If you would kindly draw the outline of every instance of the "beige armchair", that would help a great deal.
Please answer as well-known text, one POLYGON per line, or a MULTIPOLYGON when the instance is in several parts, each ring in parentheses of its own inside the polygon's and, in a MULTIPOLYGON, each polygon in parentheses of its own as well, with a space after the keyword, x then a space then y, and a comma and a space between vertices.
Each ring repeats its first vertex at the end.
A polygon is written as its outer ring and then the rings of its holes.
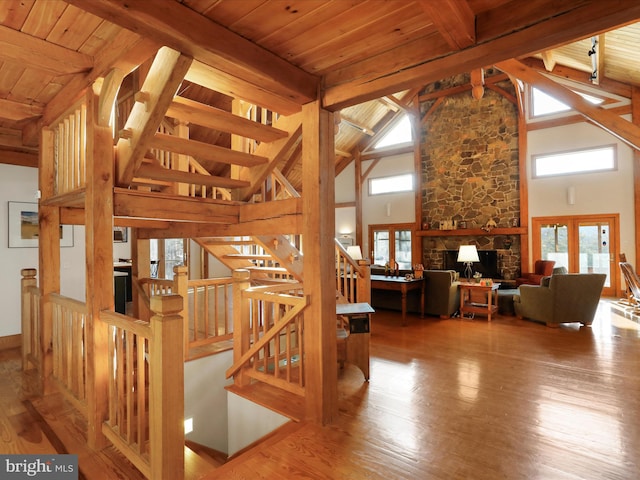
POLYGON ((460 305, 458 284, 460 283, 456 280, 456 272, 452 270, 426 270, 422 273, 425 279, 425 314, 430 315, 436 315, 442 318, 448 318, 457 311, 460 305))
POLYGON ((520 285, 519 294, 514 296, 514 304, 516 315, 520 318, 525 318, 544 323, 548 326, 554 327, 561 323, 579 322, 585 325, 590 325, 593 321, 604 283, 606 278, 606 274, 566 274, 551 276, 547 287, 545 281, 541 286, 527 285, 520 285))

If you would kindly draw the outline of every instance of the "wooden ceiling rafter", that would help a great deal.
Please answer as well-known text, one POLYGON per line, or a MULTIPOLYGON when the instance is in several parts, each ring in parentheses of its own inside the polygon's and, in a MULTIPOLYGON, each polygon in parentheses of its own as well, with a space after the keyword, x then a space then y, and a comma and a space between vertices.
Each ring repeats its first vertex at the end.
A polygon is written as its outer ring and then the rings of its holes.
POLYGON ((496 67, 512 76, 541 90, 574 109, 589 120, 636 150, 640 150, 640 127, 616 114, 602 108, 595 106, 581 96, 570 89, 552 80, 533 69, 516 60, 508 60, 496 64, 496 67))
POLYGON ((316 99, 319 82, 319 78, 306 72, 256 44, 199 14, 193 10, 176 1, 164 2, 150 10, 147 0, 93 0, 89 2, 82 0, 68 0, 68 2, 124 28, 129 29, 177 50, 234 77, 265 88, 283 97, 292 99, 300 105, 316 99))
POLYGON ((324 108, 332 111, 380 97, 391 91, 397 91, 432 82, 455 74, 513 58, 525 56, 590 35, 597 31, 603 31, 636 21, 640 18, 640 4, 630 5, 623 9, 612 9, 611 6, 597 0, 585 0, 566 8, 561 14, 541 19, 530 18, 531 24, 514 31, 512 25, 504 25, 504 15, 500 15, 499 21, 488 15, 477 19, 477 31, 492 31, 497 30, 490 25, 479 25, 483 22, 495 22, 502 31, 500 35, 496 32, 490 39, 478 38, 482 42, 462 50, 438 57, 433 57, 411 67, 407 67, 400 71, 384 73, 380 71, 377 78, 364 80, 359 78, 341 79, 343 83, 334 85, 329 84, 325 87, 322 100, 324 108))

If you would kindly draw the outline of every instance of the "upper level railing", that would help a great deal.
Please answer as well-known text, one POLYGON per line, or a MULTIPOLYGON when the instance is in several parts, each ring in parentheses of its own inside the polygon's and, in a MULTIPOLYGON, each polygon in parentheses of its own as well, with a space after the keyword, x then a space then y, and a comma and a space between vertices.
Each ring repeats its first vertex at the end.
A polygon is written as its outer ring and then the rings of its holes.
POLYGON ((234 274, 234 364, 226 372, 227 379, 233 376, 236 385, 247 385, 251 378, 304 397, 305 391, 304 362, 304 317, 303 312, 309 301, 303 293, 301 284, 286 284, 258 287, 250 287, 250 276, 248 270, 236 270, 234 274))
POLYGON ((87 130, 87 112, 86 99, 84 95, 66 114, 50 127, 54 133, 54 154, 55 176, 54 194, 59 195, 72 192, 82 188, 86 185, 87 138, 89 134, 87 130))

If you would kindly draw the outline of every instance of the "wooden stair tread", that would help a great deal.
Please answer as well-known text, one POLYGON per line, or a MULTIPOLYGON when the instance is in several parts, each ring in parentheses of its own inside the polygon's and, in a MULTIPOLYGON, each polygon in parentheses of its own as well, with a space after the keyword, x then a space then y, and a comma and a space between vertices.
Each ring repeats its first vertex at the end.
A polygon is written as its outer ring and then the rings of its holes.
POLYGON ((188 450, 197 455, 207 463, 215 468, 217 468, 227 462, 227 455, 224 453, 213 449, 204 445, 186 439, 185 442, 185 459, 188 450))
POLYGON ((204 478, 213 472, 225 462, 217 463, 214 459, 207 455, 203 455, 200 449, 195 450, 191 448, 191 444, 184 447, 184 480, 198 480, 204 478))
POLYGON ((227 390, 273 411, 289 418, 295 422, 301 422, 305 417, 305 404, 304 397, 294 394, 261 382, 254 382, 249 385, 241 387, 232 384, 226 387, 227 390))
POLYGON ((244 254, 240 253, 238 254, 228 254, 224 255, 226 259, 227 258, 245 259, 249 260, 254 259, 268 260, 274 258, 270 255, 266 254, 244 254))
POLYGON ((251 267, 247 267, 247 270, 266 272, 279 273, 288 273, 287 269, 283 267, 263 267, 253 266, 251 267))

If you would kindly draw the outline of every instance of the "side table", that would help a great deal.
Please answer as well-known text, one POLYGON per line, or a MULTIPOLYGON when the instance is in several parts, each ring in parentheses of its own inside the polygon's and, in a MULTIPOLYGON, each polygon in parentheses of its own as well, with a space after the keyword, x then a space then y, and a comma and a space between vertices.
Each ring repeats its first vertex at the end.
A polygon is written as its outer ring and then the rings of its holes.
POLYGON ((501 283, 494 283, 487 285, 480 283, 462 282, 459 284, 460 294, 460 316, 462 317, 468 313, 475 314, 475 313, 487 315, 489 323, 491 320, 491 315, 497 312, 498 307, 497 296, 497 291, 501 283), (472 301, 472 292, 477 292, 486 293, 487 299, 486 303, 478 303, 472 301))

